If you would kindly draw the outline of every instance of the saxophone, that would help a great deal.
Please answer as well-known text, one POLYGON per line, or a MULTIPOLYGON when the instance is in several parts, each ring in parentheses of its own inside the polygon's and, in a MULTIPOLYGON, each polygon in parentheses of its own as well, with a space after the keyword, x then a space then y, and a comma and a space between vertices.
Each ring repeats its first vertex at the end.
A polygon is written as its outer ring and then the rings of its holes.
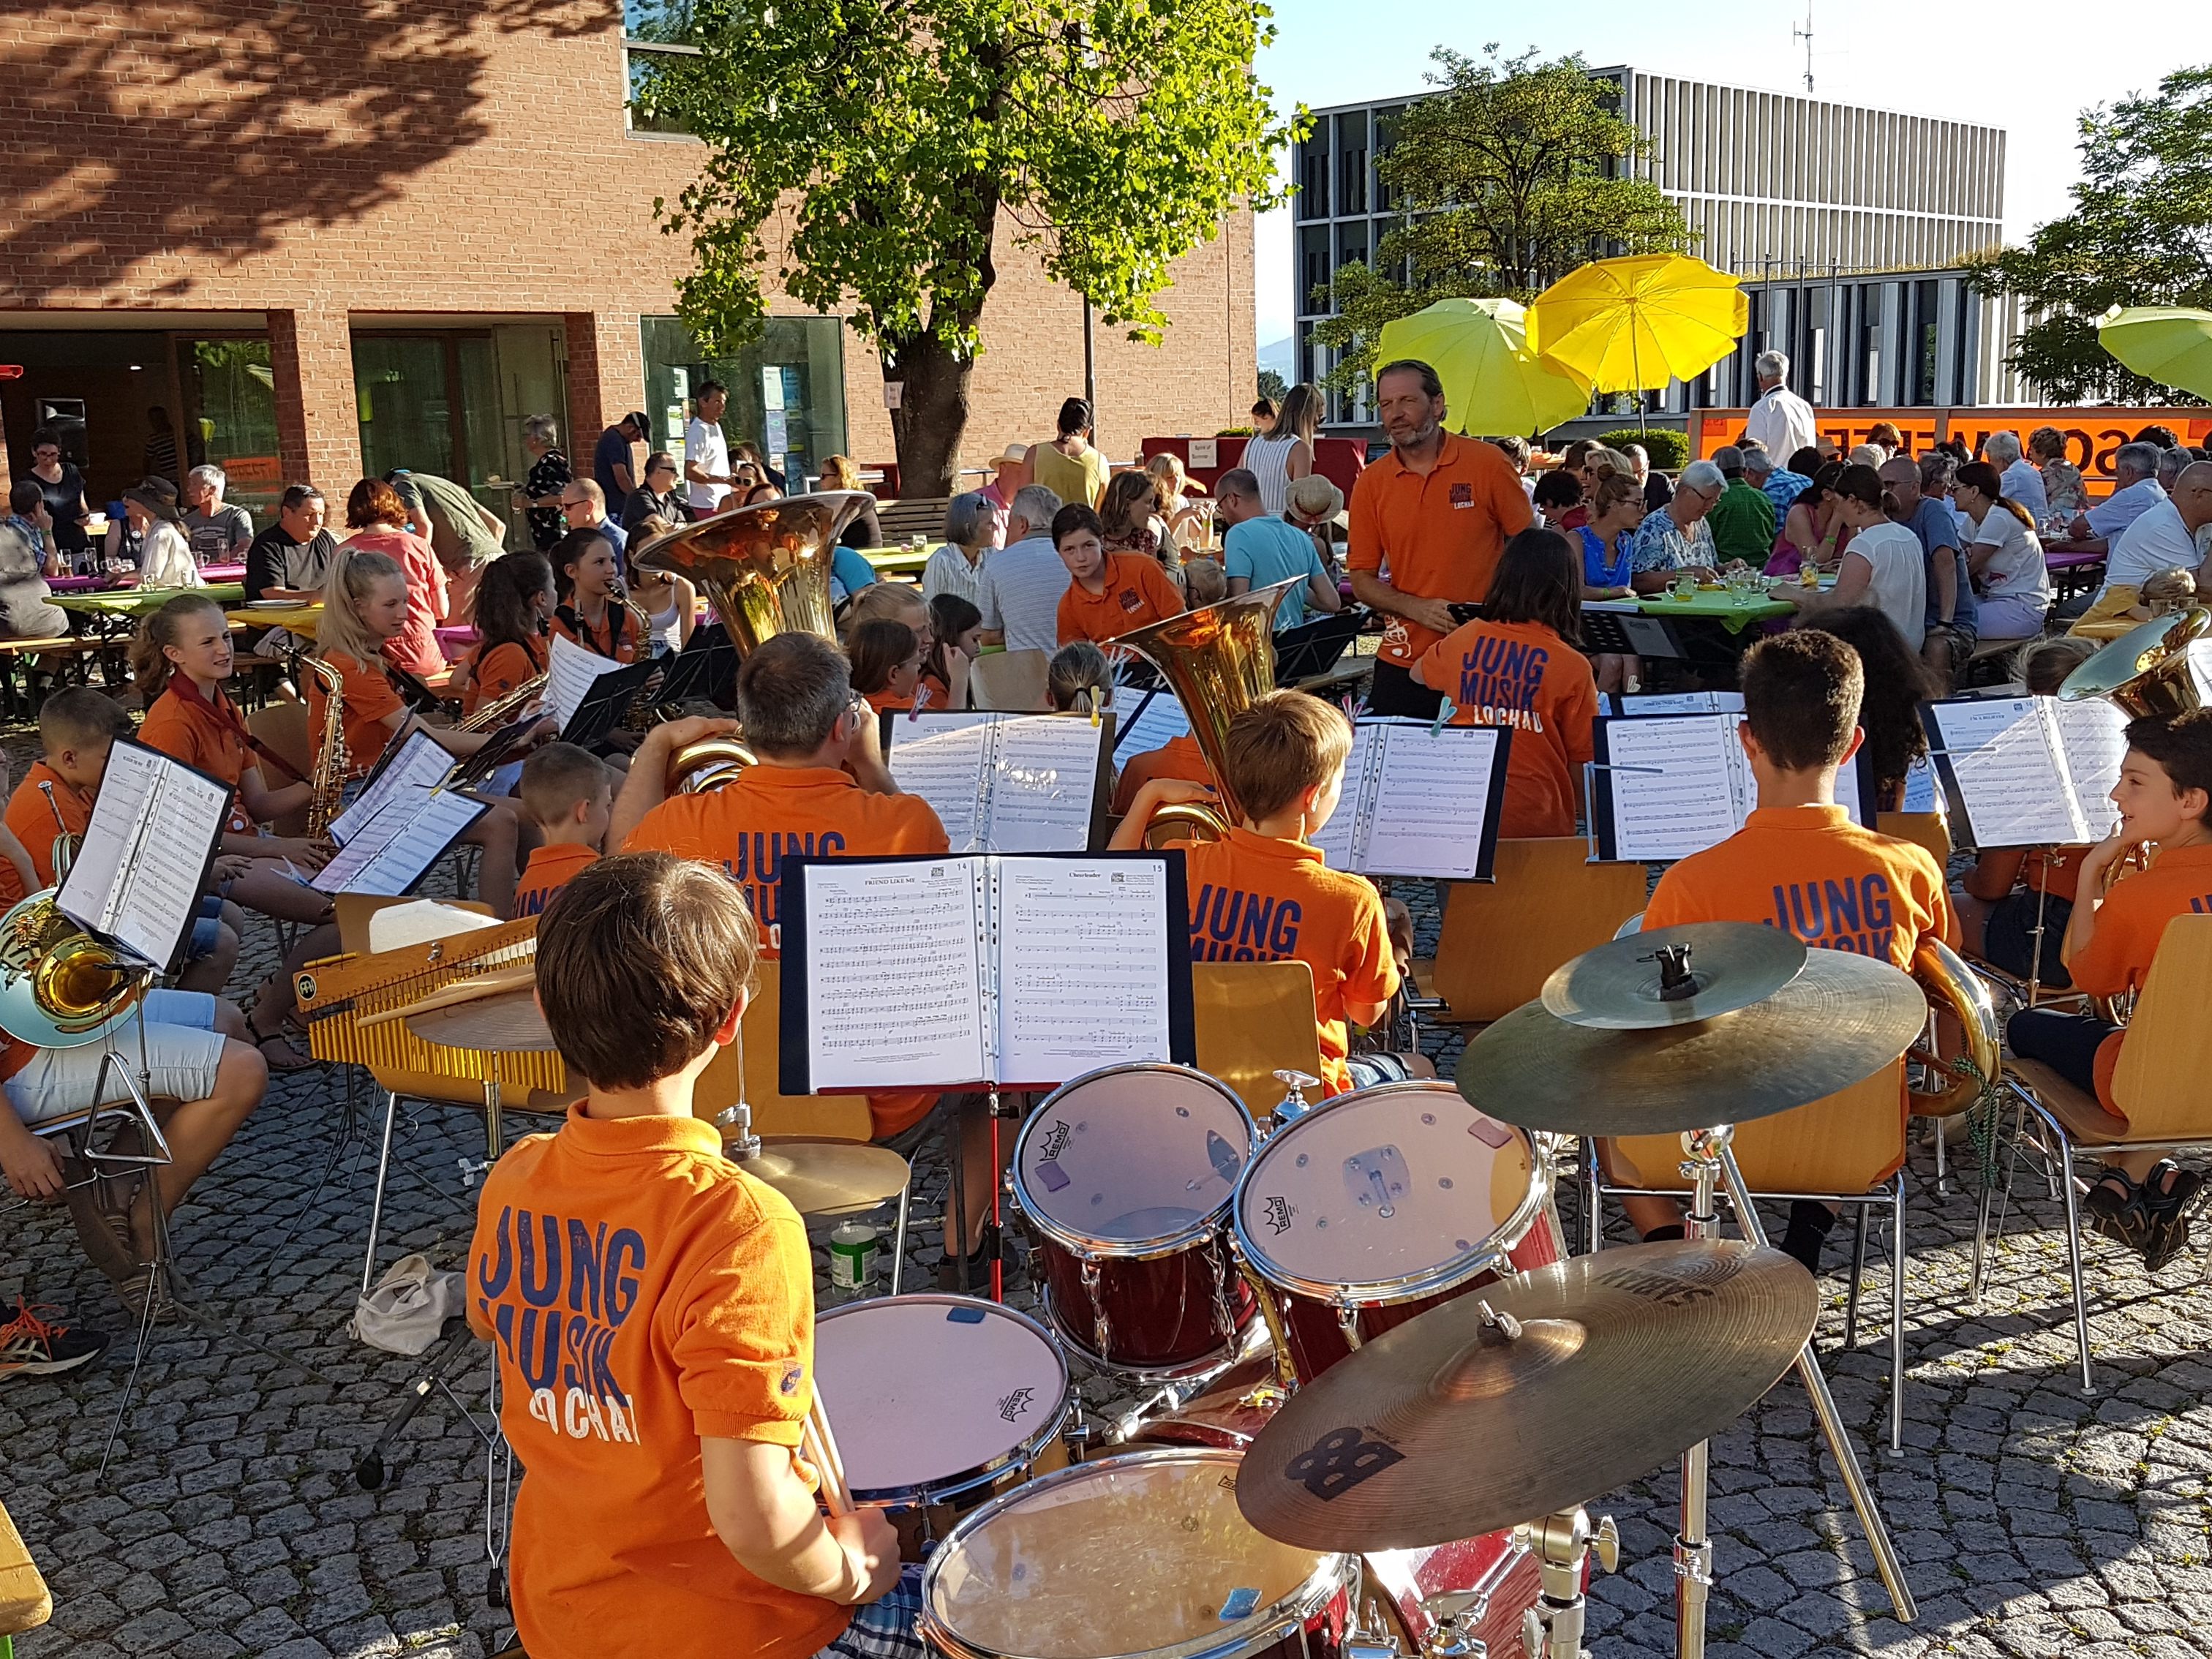
POLYGON ((298 660, 319 680, 326 697, 325 715, 311 781, 313 793, 309 808, 307 834, 312 839, 326 836, 331 823, 341 811, 343 791, 349 772, 349 757, 343 732, 343 674, 317 656, 303 653, 298 660))
POLYGON ((506 723, 510 715, 537 700, 544 692, 550 676, 543 672, 521 682, 507 693, 480 706, 477 712, 452 728, 459 732, 491 732, 506 723))

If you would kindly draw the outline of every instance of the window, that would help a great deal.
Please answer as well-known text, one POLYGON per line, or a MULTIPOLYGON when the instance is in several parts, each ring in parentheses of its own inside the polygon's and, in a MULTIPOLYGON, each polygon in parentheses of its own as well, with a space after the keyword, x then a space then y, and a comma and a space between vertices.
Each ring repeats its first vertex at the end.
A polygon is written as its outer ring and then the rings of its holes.
POLYGON ((727 387, 728 399, 720 426, 731 442, 754 441, 767 454, 770 466, 790 476, 795 492, 802 477, 817 475, 824 457, 846 451, 848 434, 840 322, 834 317, 775 317, 767 319, 761 337, 727 359, 707 359, 678 318, 647 316, 640 320, 652 449, 669 451, 682 463, 684 428, 692 411, 688 399, 700 382, 713 377, 727 387))
POLYGON ((692 0, 624 0, 625 59, 627 81, 626 104, 629 130, 636 132, 680 134, 685 130, 675 118, 655 110, 655 80, 701 55, 697 47, 690 44, 693 27, 692 0))
POLYGON ((1298 216, 1305 220, 1325 219, 1329 214, 1329 184, 1326 150, 1319 143, 1310 143, 1302 148, 1298 216))
POLYGON ((1368 150, 1364 145, 1346 147, 1340 155, 1340 190, 1338 211, 1341 214, 1364 213, 1367 210, 1367 178, 1368 150))

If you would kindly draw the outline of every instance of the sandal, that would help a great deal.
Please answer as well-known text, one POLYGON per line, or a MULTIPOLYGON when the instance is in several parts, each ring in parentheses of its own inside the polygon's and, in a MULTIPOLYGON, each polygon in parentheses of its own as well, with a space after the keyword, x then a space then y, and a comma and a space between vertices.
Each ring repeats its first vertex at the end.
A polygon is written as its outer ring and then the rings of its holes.
POLYGON ((2204 1184, 2198 1172, 2184 1169, 2165 1159, 2143 1182, 2144 1206, 2148 1218, 2143 1250, 2147 1272, 2154 1274, 2189 1248, 2191 1242, 2190 1207, 2204 1184))
POLYGON ((2145 1248, 2149 1229, 2142 1188, 2121 1170, 2108 1170, 2090 1189, 2084 1201, 2093 1231, 2141 1251, 2145 1248))
POLYGON ((291 1043, 291 1034, 283 1024, 276 1031, 264 1034, 257 1030, 249 1017, 248 1028, 250 1038, 260 1052, 272 1073, 295 1073, 316 1067, 321 1063, 311 1055, 302 1054, 291 1043), (271 1043, 282 1045, 276 1052, 271 1053, 271 1043))

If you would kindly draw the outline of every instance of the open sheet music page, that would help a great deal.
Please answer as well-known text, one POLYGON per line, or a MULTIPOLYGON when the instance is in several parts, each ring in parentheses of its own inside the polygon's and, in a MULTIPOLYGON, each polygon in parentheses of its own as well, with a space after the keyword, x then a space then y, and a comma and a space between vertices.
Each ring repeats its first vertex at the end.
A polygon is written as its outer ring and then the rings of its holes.
POLYGON ((1671 694, 1609 695, 1613 714, 1625 717, 1641 717, 1719 713, 1741 714, 1744 706, 1741 691, 1710 690, 1671 694))
POLYGON ((1601 720, 1598 730, 1598 759, 1609 769, 1596 771, 1596 788, 1609 804, 1613 833, 1611 857, 1626 861, 1674 861, 1716 844, 1740 829, 1749 810, 1746 777, 1732 714, 1601 720))
POLYGON ((1352 872, 1361 815, 1362 783, 1372 762, 1370 752, 1382 740, 1386 726, 1354 721, 1340 801, 1327 823, 1309 836, 1309 842, 1321 851, 1329 869, 1352 872))
POLYGON ((2118 823, 2118 813, 2109 795, 2117 782, 2126 749, 2127 714, 2106 698, 2077 702, 2051 700, 2065 763, 2090 842, 2103 839, 2118 823))
POLYGON ((1115 695, 1115 708, 1122 721, 1114 743, 1117 763, 1125 766, 1133 756, 1158 749, 1175 738, 1190 734, 1190 719, 1174 693, 1164 685, 1147 692, 1117 686, 1115 695))
MULTIPOLYGON (((945 858, 889 860, 811 860, 805 870, 803 958, 784 957, 783 972, 803 971, 808 1079, 813 1091, 908 1089, 988 1081, 981 945, 984 932, 976 859, 945 858)), ((786 1012, 793 1001, 787 978, 786 1012)))
POLYGON ((409 733, 390 764, 380 769, 354 802, 333 819, 330 826, 332 837, 341 847, 403 792, 428 790, 444 780, 453 766, 453 757, 428 733, 417 728, 409 733))
POLYGON ((2079 843, 2088 838, 2075 793, 2057 746, 2057 726, 2050 712, 2056 700, 2027 697, 1948 701, 1925 705, 1944 770, 1953 781, 1976 845, 1983 848, 2079 843))
POLYGON ((108 936, 143 963, 166 968, 199 908, 204 875, 230 805, 230 788, 193 769, 131 740, 116 741, 79 852, 58 896, 59 907, 70 919, 108 936))
POLYGON ((1938 812, 1942 810, 1936 772, 1930 757, 1923 757, 1911 764, 1907 773, 1900 807, 1901 811, 1917 814, 1938 812))
POLYGON ((1089 847, 1100 771, 1100 750, 1108 729, 1086 717, 1065 715, 1006 715, 997 719, 994 773, 988 792, 983 845, 998 853, 1083 852, 1089 847))
POLYGON ((490 808, 460 792, 411 789, 392 796, 375 817, 358 828, 354 836, 313 879, 312 886, 328 894, 348 892, 391 896, 406 893, 453 842, 490 808))
POLYGON ((1007 1084, 1056 1085, 1103 1065, 1170 1060, 1169 927, 1188 928, 1185 915, 1169 915, 1170 884, 1165 859, 997 859, 998 1079, 1007 1084))
POLYGON ((978 848, 986 787, 984 772, 991 750, 993 714, 985 711, 926 713, 918 717, 896 712, 890 718, 891 739, 885 763, 900 790, 922 798, 936 811, 954 854, 978 848))
POLYGON ((1379 765, 1359 805, 1364 830, 1356 868, 1363 873, 1474 880, 1485 873, 1486 832, 1503 769, 1499 756, 1509 738, 1508 729, 1488 726, 1448 726, 1439 731, 1419 721, 1370 727, 1382 745, 1379 765))
POLYGON ((557 633, 551 637, 546 697, 562 727, 566 728, 598 678, 628 666, 578 645, 557 633))

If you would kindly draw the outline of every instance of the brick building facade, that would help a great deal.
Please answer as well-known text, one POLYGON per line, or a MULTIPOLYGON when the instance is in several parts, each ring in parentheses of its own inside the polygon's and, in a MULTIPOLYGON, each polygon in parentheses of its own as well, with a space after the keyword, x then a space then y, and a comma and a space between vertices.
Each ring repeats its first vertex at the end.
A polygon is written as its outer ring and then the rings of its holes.
MULTIPOLYGON (((558 398, 573 454, 627 410, 672 413, 667 368, 647 362, 641 337, 665 339, 689 246, 653 226, 653 200, 677 196, 704 154, 693 140, 629 131, 619 0, 179 0, 159 7, 44 3, 11 9, 1 58, 0 198, 0 362, 28 354, 44 364, 0 391, 9 464, 27 465, 27 432, 59 394, 86 406, 95 499, 130 482, 152 404, 182 414, 193 452, 227 459, 215 389, 183 385, 204 373, 228 376, 228 396, 265 401, 271 433, 249 471, 342 490, 403 437, 449 422, 477 477, 514 477, 520 422, 538 396, 558 398), (149 342, 94 353, 94 333, 118 330, 149 342), (65 374, 71 353, 114 361, 65 374), (445 385, 423 386, 443 352, 445 385)), ((1096 335, 1102 447, 1127 456, 1150 431, 1208 433, 1243 417, 1255 386, 1252 220, 1241 213, 1178 268, 1165 347, 1136 346, 1102 325, 1096 335)), ((1010 245, 1002 248, 963 459, 978 465, 1009 442, 1048 436, 1060 399, 1083 388, 1081 301, 1010 245)), ((815 356, 784 383, 811 392, 813 421, 864 464, 893 457, 878 360, 849 329, 817 325, 805 335, 815 356)))

